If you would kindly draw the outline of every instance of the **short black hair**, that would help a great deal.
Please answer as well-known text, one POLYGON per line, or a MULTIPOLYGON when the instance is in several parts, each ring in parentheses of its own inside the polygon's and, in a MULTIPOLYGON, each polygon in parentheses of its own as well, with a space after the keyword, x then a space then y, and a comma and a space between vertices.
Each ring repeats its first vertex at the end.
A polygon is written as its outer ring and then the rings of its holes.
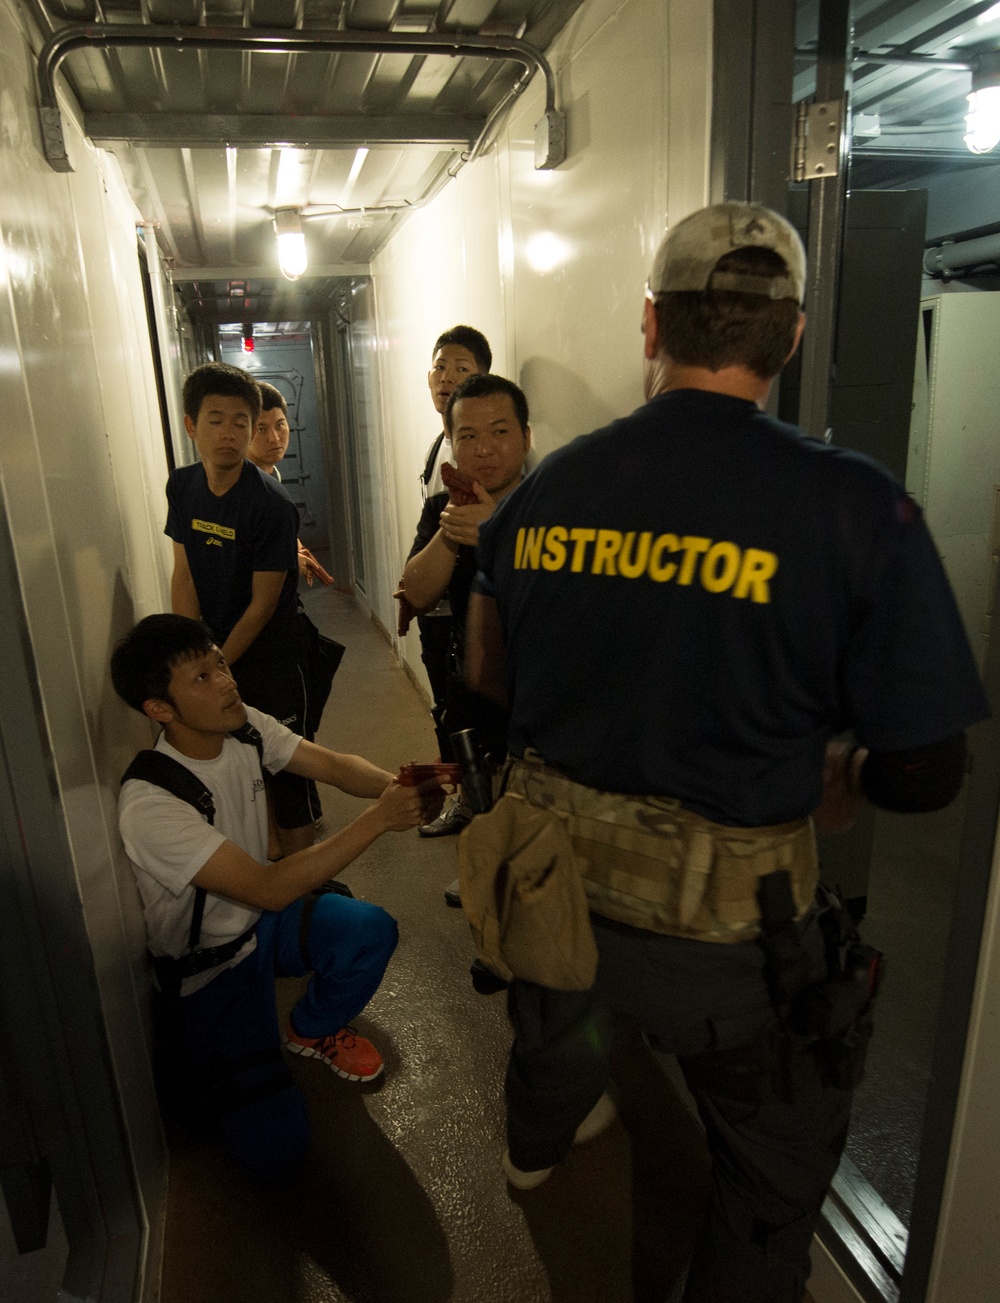
POLYGON ((243 399, 251 410, 252 420, 255 424, 261 412, 261 390, 255 379, 245 371, 229 364, 220 362, 209 362, 197 368, 188 375, 183 386, 183 411, 192 422, 196 422, 204 399, 211 395, 216 395, 243 399))
POLYGON ((261 396, 261 412, 269 411, 279 408, 287 415, 287 402, 283 395, 276 387, 265 381, 257 381, 261 396))
MULTIPOLYGON (((793 348, 800 309, 795 299, 772 300, 760 294, 710 288, 704 291, 670 291, 657 294, 654 299, 662 351, 675 363, 717 370, 734 365, 743 365, 766 381, 780 373, 793 348)), ((737 249, 721 257, 715 270, 740 275, 769 278, 789 275, 784 259, 772 250, 755 246, 737 249)))
POLYGON ((473 356, 481 373, 489 373, 492 363, 492 352, 486 337, 479 331, 467 325, 458 325, 440 334, 432 351, 432 360, 442 346, 451 345, 463 347, 473 356))
POLYGON ((529 423, 529 416, 527 400, 523 391, 513 382, 503 376, 492 374, 478 374, 467 377, 450 395, 445 410, 445 429, 450 437, 452 430, 452 417, 455 404, 463 398, 481 398, 499 394, 506 394, 511 398, 522 433, 526 431, 529 423))
POLYGON ((144 702, 152 698, 166 701, 172 705, 169 688, 172 671, 177 664, 209 652, 215 644, 213 635, 203 623, 177 614, 157 614, 146 617, 117 643, 111 658, 111 679, 116 692, 129 705, 141 713, 144 702))

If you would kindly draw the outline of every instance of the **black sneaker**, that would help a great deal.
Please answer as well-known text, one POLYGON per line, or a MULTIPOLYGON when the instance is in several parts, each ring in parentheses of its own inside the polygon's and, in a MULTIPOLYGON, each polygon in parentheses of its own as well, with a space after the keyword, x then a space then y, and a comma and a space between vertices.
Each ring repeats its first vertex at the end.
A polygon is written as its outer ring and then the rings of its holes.
POLYGON ((470 967, 470 975, 474 989, 479 995, 492 995, 508 988, 508 983, 483 961, 478 958, 473 961, 470 967))

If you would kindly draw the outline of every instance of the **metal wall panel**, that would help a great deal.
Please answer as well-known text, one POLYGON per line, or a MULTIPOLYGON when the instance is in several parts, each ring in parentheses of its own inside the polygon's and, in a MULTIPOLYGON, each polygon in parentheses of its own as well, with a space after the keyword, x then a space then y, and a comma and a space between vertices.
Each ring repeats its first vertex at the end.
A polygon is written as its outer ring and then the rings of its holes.
MULTIPOLYGON (((373 262, 384 423, 392 464, 392 492, 377 508, 379 518, 396 520, 400 550, 389 565, 395 578, 413 535, 420 507, 417 477, 429 444, 440 428, 425 385, 430 351, 437 334, 460 321, 484 330, 494 350, 493 369, 521 383, 529 399, 535 445, 541 454, 637 406, 642 400, 641 314, 643 286, 656 247, 667 225, 707 201, 711 93, 712 3, 648 0, 589 0, 548 52, 568 115, 570 157, 559 169, 542 173, 533 167, 533 129, 541 110, 540 86, 531 85, 490 151, 399 230, 373 262)), ((415 675, 422 675, 415 630, 399 648, 415 675)))
POLYGON ((994 486, 1000 484, 1000 444, 997 413, 1000 402, 1000 386, 996 366, 996 342, 1000 334, 1000 293, 972 293, 943 294, 922 300, 923 328, 929 333, 925 355, 928 360, 928 410, 926 446, 914 450, 923 463, 922 484, 914 484, 947 570, 974 649, 982 651, 989 571, 987 546, 994 505, 994 486))
POLYGON ((118 1194, 100 1212, 110 1237, 132 1220, 149 1239, 153 1268, 145 1288, 156 1286, 166 1161, 147 1057, 143 1002, 143 926, 135 887, 118 841, 115 814, 117 780, 135 745, 148 743, 148 731, 111 692, 107 668, 111 646, 137 615, 163 608, 166 596, 158 500, 165 470, 137 259, 134 218, 122 185, 74 130, 68 135, 77 172, 70 178, 50 172, 37 146, 33 65, 13 6, 0 0, 0 351, 6 420, 0 452, 0 478, 41 703, 44 747, 50 751, 68 867, 37 865, 36 892, 49 920, 78 919, 91 953, 79 959, 93 971, 95 1001, 84 1023, 100 1040, 93 1052, 109 1059, 118 1098, 109 1126, 127 1132, 129 1172, 105 1175, 118 1194))

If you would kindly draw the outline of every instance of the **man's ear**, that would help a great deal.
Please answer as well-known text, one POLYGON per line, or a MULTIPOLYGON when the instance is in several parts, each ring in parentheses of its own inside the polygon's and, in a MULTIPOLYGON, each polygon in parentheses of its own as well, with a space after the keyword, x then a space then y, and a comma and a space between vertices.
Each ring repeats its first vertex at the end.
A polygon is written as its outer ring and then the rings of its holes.
POLYGON ((644 339, 644 355, 647 360, 652 361, 660 354, 660 329, 654 301, 647 297, 644 301, 642 328, 644 339))
POLYGON ((798 316, 798 320, 793 344, 788 356, 785 360, 785 365, 793 357, 799 346, 802 338, 806 323, 806 316, 804 312, 800 311, 798 316))
POLYGON ((194 441, 195 435, 195 423, 186 413, 184 416, 184 423, 186 431, 189 437, 194 441))
POLYGON ((162 726, 172 723, 175 716, 174 708, 166 700, 155 698, 149 698, 142 703, 142 712, 152 720, 162 726))
POLYGON ((532 433, 530 423, 523 428, 523 432, 525 443, 525 450, 526 454, 530 450, 532 442, 532 433))

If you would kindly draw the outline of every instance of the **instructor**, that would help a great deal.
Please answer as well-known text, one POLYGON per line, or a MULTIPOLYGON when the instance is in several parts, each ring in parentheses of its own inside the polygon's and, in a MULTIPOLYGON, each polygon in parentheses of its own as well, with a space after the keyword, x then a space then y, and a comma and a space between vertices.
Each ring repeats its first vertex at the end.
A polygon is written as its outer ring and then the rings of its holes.
POLYGON ((814 898, 818 872, 810 816, 828 792, 824 816, 846 816, 864 799, 899 812, 937 809, 955 797, 964 775, 965 729, 988 711, 955 603, 919 509, 885 470, 863 457, 815 441, 764 414, 769 388, 802 337, 805 264, 801 242, 786 220, 759 206, 729 202, 700 211, 674 227, 657 251, 643 306, 646 406, 552 454, 480 529, 480 590, 472 596, 467 664, 473 687, 511 700, 509 790, 559 814, 581 856, 600 961, 592 990, 558 992, 518 980, 510 996, 515 1035, 507 1076, 508 1180, 523 1189, 538 1185, 567 1153, 583 1120, 600 1113, 615 1025, 624 1016, 640 1023, 654 1046, 677 1055, 701 1111, 713 1160, 713 1193, 684 1292, 685 1303, 799 1303, 805 1290, 813 1228, 845 1141, 852 1092, 814 1043, 791 1033, 786 1000, 828 976, 814 898), (789 942, 777 972, 760 936, 774 926, 789 942), (786 918, 780 894, 765 907, 764 883, 786 885, 786 918), (852 729, 859 747, 827 747, 836 734, 852 729))

